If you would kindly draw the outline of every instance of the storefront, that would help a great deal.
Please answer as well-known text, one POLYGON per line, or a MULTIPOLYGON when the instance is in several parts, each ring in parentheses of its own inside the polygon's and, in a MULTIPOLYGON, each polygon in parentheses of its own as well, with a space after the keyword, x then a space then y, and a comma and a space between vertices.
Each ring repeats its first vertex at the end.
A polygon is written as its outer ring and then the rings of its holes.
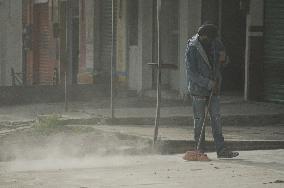
POLYGON ((284 1, 280 0, 266 0, 264 4, 265 7, 264 18, 264 70, 263 78, 264 80, 264 99, 268 101, 284 102, 284 41, 284 1))

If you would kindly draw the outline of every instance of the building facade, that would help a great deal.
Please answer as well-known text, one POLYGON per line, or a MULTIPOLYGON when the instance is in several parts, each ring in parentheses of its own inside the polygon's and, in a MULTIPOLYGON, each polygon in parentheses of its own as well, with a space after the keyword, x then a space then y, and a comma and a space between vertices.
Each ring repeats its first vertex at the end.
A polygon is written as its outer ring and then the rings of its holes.
POLYGON ((16 72, 22 72, 22 47, 21 49, 22 43, 22 16, 21 18, 22 10, 22 5, 21 1, 15 0, 8 1, 6 0, 0 0, 0 26, 1 24, 0 31, 0 86, 7 86, 12 85, 12 79, 11 74, 12 68, 16 72))
POLYGON ((158 50, 157 25, 160 25, 160 57, 161 63, 170 65, 168 69, 163 69, 161 79, 163 93, 170 93, 173 97, 183 98, 187 92, 187 88, 184 59, 185 48, 187 40, 196 33, 199 26, 206 21, 214 23, 219 27, 221 39, 225 45, 231 62, 225 69, 222 90, 226 92, 234 92, 241 93, 246 100, 254 100, 283 102, 284 98, 284 70, 283 66, 284 26, 284 1, 276 0, 161 0, 160 19, 157 21, 157 0, 24 0, 20 1, 14 0, 0 0, 1 18, 0 39, 1 85, 11 85, 14 81, 9 72, 12 67, 15 72, 22 72, 22 82, 26 85, 46 85, 63 84, 66 78, 68 84, 100 84, 109 87, 112 73, 116 87, 123 90, 131 90, 141 95, 154 93, 157 81, 157 70, 148 63, 157 63, 158 50))

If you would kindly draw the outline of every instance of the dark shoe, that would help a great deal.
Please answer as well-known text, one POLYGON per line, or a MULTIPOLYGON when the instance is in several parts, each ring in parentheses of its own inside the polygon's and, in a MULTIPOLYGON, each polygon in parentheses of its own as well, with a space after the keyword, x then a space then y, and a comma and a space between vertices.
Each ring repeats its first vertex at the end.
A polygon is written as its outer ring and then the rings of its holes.
POLYGON ((238 156, 240 154, 237 152, 231 151, 225 148, 223 149, 217 153, 217 158, 233 158, 238 156))

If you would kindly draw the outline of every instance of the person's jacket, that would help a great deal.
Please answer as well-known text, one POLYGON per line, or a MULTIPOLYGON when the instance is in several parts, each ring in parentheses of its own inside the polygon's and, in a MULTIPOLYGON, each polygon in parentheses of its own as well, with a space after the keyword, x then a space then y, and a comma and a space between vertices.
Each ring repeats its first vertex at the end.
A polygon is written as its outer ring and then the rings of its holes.
POLYGON ((188 90, 191 95, 198 96, 209 96, 211 91, 214 86, 213 81, 218 79, 219 85, 219 91, 221 84, 221 66, 219 62, 219 56, 220 52, 225 50, 223 45, 220 40, 216 39, 212 42, 212 53, 213 57, 210 63, 206 53, 198 39, 198 35, 194 35, 187 43, 185 58, 186 67, 187 75, 188 90))

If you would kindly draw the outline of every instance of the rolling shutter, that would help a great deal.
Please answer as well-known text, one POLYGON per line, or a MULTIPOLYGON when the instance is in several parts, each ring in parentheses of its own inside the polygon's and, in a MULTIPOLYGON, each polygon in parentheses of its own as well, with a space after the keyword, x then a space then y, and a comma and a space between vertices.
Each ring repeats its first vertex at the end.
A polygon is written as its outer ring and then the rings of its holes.
POLYGON ((264 99, 268 101, 280 102, 284 102, 284 0, 265 0, 265 17, 264 22, 265 26, 264 43, 264 99))

